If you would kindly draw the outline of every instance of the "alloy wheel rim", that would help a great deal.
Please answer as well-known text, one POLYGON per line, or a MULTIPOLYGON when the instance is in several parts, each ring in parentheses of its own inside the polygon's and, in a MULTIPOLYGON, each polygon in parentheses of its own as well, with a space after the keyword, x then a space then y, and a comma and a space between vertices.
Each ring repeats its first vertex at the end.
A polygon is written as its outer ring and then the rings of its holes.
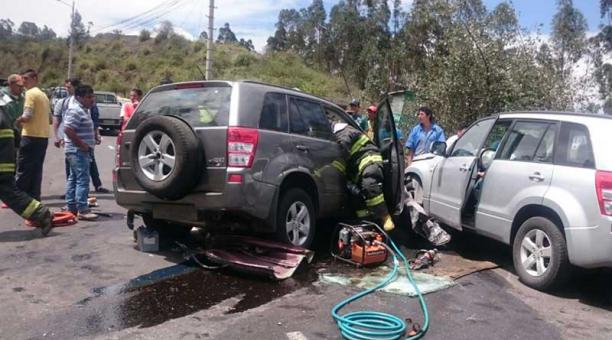
POLYGON ((286 234, 290 242, 294 245, 300 246, 304 244, 310 235, 310 215, 307 206, 302 202, 293 202, 287 212, 285 221, 286 229, 286 234))
POLYGON ((532 276, 539 277, 545 274, 550 269, 552 254, 552 244, 548 235, 543 231, 539 229, 533 229, 526 234, 521 242, 520 253, 520 257, 521 265, 528 274, 532 276))
POLYGON ((175 146, 171 138, 165 133, 161 131, 155 130, 146 134, 139 145, 138 154, 138 163, 142 171, 149 180, 158 182, 167 179, 174 171, 176 163, 176 158, 175 146))

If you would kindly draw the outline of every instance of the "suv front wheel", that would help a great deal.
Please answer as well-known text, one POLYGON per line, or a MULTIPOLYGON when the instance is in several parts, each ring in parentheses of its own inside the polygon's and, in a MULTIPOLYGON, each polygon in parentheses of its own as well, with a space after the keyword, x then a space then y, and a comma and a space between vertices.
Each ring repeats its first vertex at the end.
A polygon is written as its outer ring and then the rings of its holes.
POLYGON ((314 237, 315 231, 316 217, 311 198, 304 190, 297 188, 293 188, 284 192, 280 199, 278 211, 276 219, 276 230, 279 241, 306 248, 310 247, 314 237))
POLYGON ((513 243, 513 260, 515 269, 521 281, 533 288, 540 290, 545 290, 562 283, 568 277, 570 268, 567 252, 566 241, 564 236, 557 226, 551 221, 544 217, 533 217, 526 220, 519 229, 513 243))

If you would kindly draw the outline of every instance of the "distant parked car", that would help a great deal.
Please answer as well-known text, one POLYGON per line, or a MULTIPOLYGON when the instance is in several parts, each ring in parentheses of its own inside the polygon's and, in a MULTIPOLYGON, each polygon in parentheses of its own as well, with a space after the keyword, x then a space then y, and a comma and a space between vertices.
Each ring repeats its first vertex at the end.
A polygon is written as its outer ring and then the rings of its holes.
POLYGON ((52 110, 55 108, 56 103, 69 95, 67 90, 66 87, 61 86, 59 87, 55 87, 52 91, 50 97, 51 106, 52 110))
POLYGON ((95 91, 96 103, 99 109, 100 114, 99 119, 99 126, 104 129, 119 130, 121 125, 120 117, 119 117, 122 104, 118 101, 116 93, 109 92, 95 91))
POLYGON ((514 267, 521 281, 536 289, 544 290, 562 282, 568 275, 572 265, 585 268, 612 267, 612 158, 611 145, 612 117, 574 113, 527 112, 523 113, 504 113, 484 118, 472 124, 447 152, 445 142, 435 142, 431 150, 433 154, 413 162, 405 171, 408 187, 428 214, 446 225, 459 230, 470 230, 512 246, 514 267))

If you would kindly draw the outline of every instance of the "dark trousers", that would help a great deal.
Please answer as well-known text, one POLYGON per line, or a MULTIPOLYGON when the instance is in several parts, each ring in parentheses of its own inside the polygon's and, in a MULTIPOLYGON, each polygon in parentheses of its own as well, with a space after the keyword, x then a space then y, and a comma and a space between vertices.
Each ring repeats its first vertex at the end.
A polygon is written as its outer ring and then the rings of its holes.
POLYGON ((15 178, 17 187, 36 200, 40 201, 44 159, 45 159, 48 142, 48 138, 22 136, 17 160, 17 170, 15 178))
POLYGON ((13 173, 0 173, 0 199, 10 208, 16 213, 25 218, 38 222, 44 218, 44 215, 47 210, 40 202, 34 199, 22 191, 18 189, 15 183, 15 177, 13 173))
MULTIPOLYGON (((94 150, 92 149, 90 153, 91 157, 90 168, 90 172, 91 180, 93 185, 96 190, 103 185, 101 181, 99 172, 95 158, 94 150)), ((67 159, 65 159, 65 168, 66 180, 68 180, 70 173, 70 166, 67 159)))

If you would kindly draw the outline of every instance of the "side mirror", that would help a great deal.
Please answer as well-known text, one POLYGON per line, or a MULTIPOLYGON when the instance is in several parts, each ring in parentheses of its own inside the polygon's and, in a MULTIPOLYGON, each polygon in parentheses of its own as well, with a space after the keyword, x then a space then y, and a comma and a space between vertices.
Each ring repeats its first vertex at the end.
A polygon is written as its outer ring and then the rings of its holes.
POLYGON ((485 171, 489 168, 494 159, 496 152, 495 150, 488 148, 481 151, 478 161, 478 165, 480 170, 485 171))
POLYGON ((435 155, 446 157, 446 150, 447 146, 445 142, 435 141, 432 145, 429 151, 435 155))

